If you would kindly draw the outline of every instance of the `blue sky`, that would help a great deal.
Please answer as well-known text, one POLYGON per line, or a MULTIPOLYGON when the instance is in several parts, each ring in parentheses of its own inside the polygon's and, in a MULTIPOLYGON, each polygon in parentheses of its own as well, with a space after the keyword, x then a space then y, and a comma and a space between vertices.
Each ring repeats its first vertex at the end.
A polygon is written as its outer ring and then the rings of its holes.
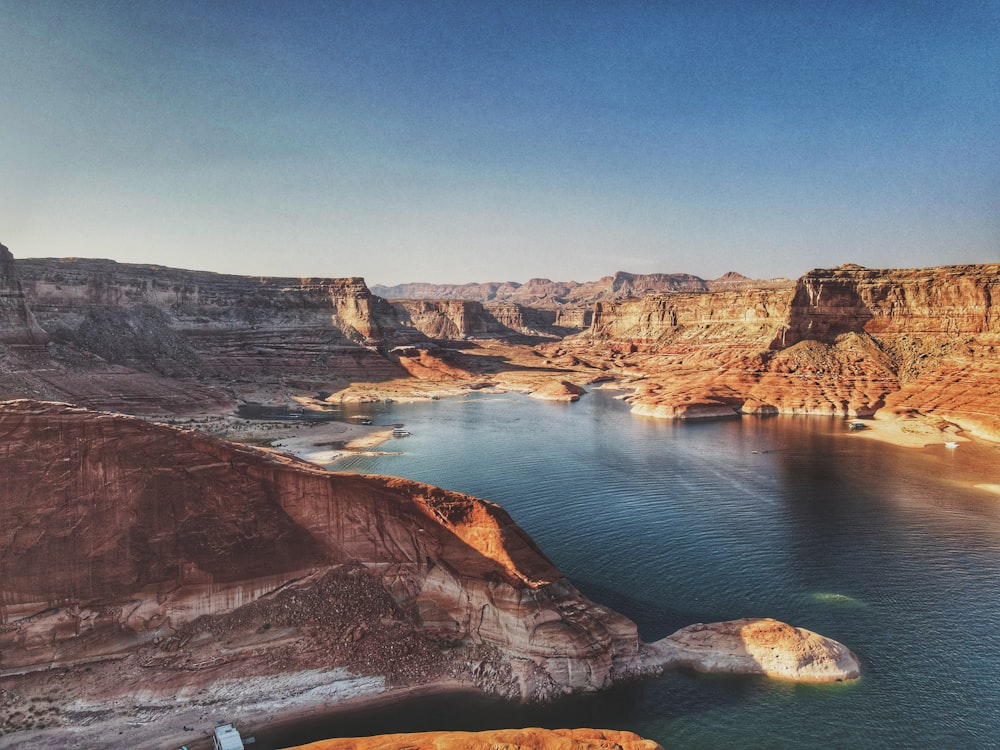
POLYGON ((1000 0, 933 2, 714 1, 354 2, 135 2, 0 0, 0 240, 17 256, 81 256, 255 275, 364 276, 369 283, 557 280, 592 280, 616 271, 692 273, 710 279, 732 269, 753 277, 791 276, 848 262, 883 268, 1000 261, 1000 0))

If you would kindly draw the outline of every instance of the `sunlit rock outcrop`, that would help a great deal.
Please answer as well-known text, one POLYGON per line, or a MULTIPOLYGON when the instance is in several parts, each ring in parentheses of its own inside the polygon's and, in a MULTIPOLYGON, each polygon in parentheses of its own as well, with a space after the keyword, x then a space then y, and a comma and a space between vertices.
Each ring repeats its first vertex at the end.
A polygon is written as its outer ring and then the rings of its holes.
POLYGON ((637 413, 672 418, 715 418, 743 413, 764 414, 782 413, 868 416, 885 407, 915 409, 953 420, 985 436, 1000 437, 1000 364, 995 355, 1000 342, 1000 314, 993 302, 1000 293, 1000 265, 981 265, 909 270, 869 269, 853 266, 809 272, 793 286, 740 287, 738 291, 651 295, 637 299, 596 304, 591 329, 551 347, 550 351, 602 356, 635 389, 630 401, 637 413))
POLYGON ((659 743, 644 739, 631 732, 615 730, 526 728, 494 730, 475 732, 430 732, 383 735, 345 739, 323 740, 287 750, 501 750, 607 750, 663 750, 659 743))
MULTIPOLYGON (((45 697, 55 721, 95 736, 94 722, 112 721, 123 700, 133 709, 137 694, 166 722, 174 711, 202 705, 244 720, 261 721, 257 704, 268 703, 272 718, 338 695, 368 695, 411 686, 463 686, 510 698, 540 702, 681 666, 712 658, 714 645, 672 637, 647 645, 640 640, 633 621, 582 596, 499 506, 405 479, 331 473, 283 454, 239 446, 192 431, 55 403, 21 400, 0 403, 0 670, 9 689, 45 697), (54 694, 48 676, 70 674, 54 694)), ((748 650, 727 669, 811 680, 857 676, 840 652, 808 650, 810 663, 836 662, 824 670, 791 672, 768 665, 800 661, 802 639, 784 638, 748 650)), ((731 642, 722 639, 719 658, 735 658, 731 642)), ((9 720, 3 731, 38 728, 9 720)))
POLYGON ((802 628, 797 628, 769 618, 750 618, 719 623, 690 625, 649 647, 676 663, 707 673, 759 674, 796 681, 817 682, 835 682, 857 678, 860 674, 860 667, 854 654, 842 644, 802 628))

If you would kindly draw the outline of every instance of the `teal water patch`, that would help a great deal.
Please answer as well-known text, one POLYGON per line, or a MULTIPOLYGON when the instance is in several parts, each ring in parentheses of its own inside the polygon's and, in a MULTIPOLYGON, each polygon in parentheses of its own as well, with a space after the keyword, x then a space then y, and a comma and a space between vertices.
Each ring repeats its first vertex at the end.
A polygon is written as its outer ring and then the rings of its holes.
POLYGON ((327 737, 436 729, 483 729, 510 726, 598 726, 633 730, 674 750, 713 748, 997 748, 1000 728, 1000 503, 972 485, 996 481, 1000 447, 971 442, 946 456, 850 437, 841 420, 786 416, 690 424, 635 417, 608 393, 591 392, 575 404, 544 402, 516 395, 362 407, 377 424, 403 423, 413 435, 394 444, 404 455, 347 457, 334 465, 337 470, 400 475, 499 502, 583 594, 630 617, 648 642, 690 624, 766 615, 842 642, 862 663, 862 680, 835 685, 801 686, 759 677, 709 676, 680 671, 611 691, 542 708, 484 704, 448 696, 435 703, 400 704, 348 725, 330 723, 299 736, 275 738, 276 748, 327 737))

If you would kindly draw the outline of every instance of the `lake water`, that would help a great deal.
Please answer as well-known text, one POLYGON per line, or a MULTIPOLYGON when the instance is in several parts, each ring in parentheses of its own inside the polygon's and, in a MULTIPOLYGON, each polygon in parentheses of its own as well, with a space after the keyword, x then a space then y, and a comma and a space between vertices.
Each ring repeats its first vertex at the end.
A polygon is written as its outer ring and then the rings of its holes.
POLYGON ((515 394, 358 408, 379 423, 403 422, 413 435, 385 444, 403 455, 344 458, 330 468, 408 477, 500 502, 582 592, 635 620, 645 640, 658 639, 687 624, 768 615, 846 643, 862 661, 863 678, 853 683, 810 686, 746 676, 708 676, 682 672, 543 708, 517 707, 476 698, 438 697, 298 727, 279 738, 288 744, 326 737, 437 729, 480 729, 510 726, 595 726, 633 730, 670 748, 810 748, 815 747, 1000 748, 1000 496, 972 487, 974 483, 1000 483, 1000 446, 982 443, 909 449, 879 443, 848 431, 844 420, 796 416, 683 424, 637 417, 608 392, 594 391, 575 404, 540 402, 515 394))

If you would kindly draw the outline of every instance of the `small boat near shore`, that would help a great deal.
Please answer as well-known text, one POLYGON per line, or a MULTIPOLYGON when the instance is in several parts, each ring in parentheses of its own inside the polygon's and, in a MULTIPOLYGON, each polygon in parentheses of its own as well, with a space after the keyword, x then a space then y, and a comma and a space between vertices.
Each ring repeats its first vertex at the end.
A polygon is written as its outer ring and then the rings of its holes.
POLYGON ((392 431, 392 437, 404 437, 412 435, 409 431, 403 428, 394 428, 392 431))

